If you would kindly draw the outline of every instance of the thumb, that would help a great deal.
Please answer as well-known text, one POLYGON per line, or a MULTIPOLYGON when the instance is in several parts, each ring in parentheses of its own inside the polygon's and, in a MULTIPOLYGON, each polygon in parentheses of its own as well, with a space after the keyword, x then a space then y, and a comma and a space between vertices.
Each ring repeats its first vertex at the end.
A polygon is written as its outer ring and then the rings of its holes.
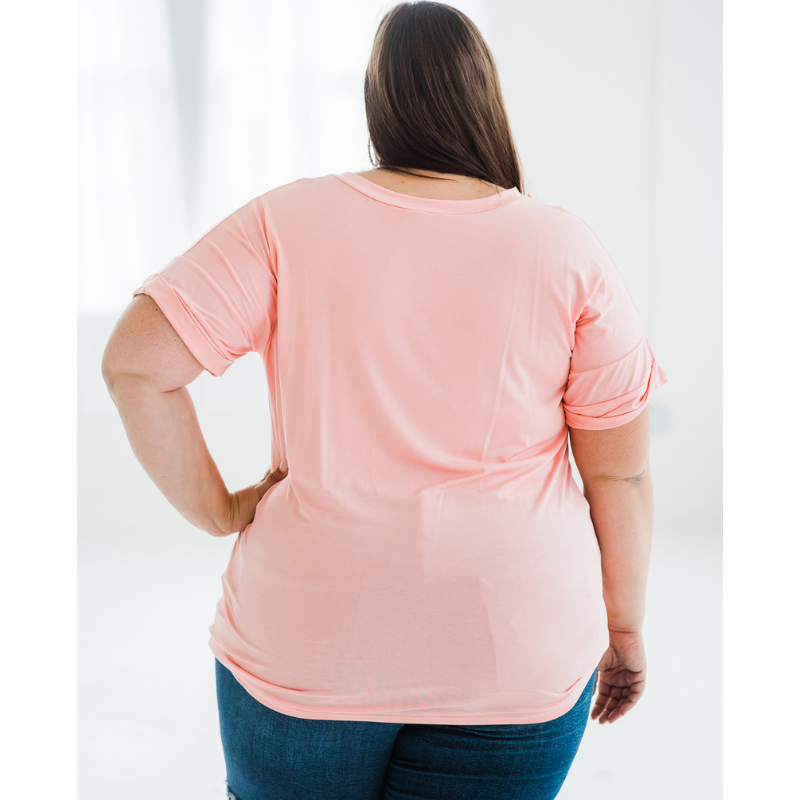
POLYGON ((262 479, 261 483, 263 483, 271 478, 276 482, 283 479, 286 475, 288 471, 288 461, 284 458, 281 462, 278 467, 273 470, 268 470, 262 479))

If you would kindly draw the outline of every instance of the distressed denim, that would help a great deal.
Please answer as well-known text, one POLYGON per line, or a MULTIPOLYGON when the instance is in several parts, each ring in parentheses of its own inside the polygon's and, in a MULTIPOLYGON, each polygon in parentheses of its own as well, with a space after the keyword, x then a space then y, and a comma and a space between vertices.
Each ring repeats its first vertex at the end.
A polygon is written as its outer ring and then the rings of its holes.
POLYGON ((492 725, 442 725, 308 719, 287 716, 259 703, 242 687, 228 669, 215 658, 217 696, 222 744, 225 758, 228 800, 454 800, 550 800, 556 797, 570 769, 586 729, 597 672, 596 668, 573 709, 560 717, 543 723, 492 725))

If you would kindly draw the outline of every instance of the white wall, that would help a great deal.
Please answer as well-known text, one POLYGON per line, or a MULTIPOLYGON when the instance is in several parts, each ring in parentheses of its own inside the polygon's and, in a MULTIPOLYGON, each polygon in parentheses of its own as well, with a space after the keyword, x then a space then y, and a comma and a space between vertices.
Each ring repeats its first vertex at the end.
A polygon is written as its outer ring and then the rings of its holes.
POLYGON ((654 323, 663 355, 674 375, 673 385, 662 386, 669 403, 671 431, 662 448, 660 505, 673 504, 685 520, 712 522, 721 529, 722 515, 722 6, 721 0, 671 0, 659 2, 659 65, 657 85, 657 131, 655 201, 654 323))
POLYGON ((670 381, 654 393, 651 405, 652 457, 657 522, 721 526, 721 144, 721 3, 715 0, 562 0, 558 2, 495 0, 492 42, 516 141, 523 158, 529 191, 582 217, 597 232, 621 270, 643 320, 655 353, 670 381))

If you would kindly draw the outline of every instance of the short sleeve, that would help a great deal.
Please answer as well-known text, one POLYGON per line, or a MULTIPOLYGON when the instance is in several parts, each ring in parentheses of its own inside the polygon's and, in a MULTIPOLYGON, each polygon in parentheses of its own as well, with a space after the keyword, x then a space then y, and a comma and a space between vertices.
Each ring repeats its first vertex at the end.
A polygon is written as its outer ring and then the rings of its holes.
POLYGON ((176 256, 159 272, 149 275, 131 295, 146 294, 151 296, 189 349, 206 370, 216 377, 221 376, 233 362, 248 352, 265 353, 276 317, 277 281, 263 217, 258 202, 252 200, 218 223, 181 255, 176 256))
POLYGON ((567 385, 562 400, 567 425, 574 428, 598 430, 621 426, 633 420, 645 407, 654 389, 668 382, 666 375, 656 360, 634 302, 617 267, 592 230, 580 220, 584 229, 578 238, 581 258, 587 266, 583 274, 584 294, 575 325, 574 342, 567 385))

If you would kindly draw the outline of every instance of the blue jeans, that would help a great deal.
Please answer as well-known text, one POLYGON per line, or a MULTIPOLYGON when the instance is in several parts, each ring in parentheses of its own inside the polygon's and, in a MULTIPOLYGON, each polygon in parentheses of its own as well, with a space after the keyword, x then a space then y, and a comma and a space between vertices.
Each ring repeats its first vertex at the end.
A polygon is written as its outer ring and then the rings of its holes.
POLYGON ((279 713, 254 699, 219 660, 215 659, 220 730, 226 766, 227 797, 233 800, 465 800, 549 800, 556 797, 575 758, 587 724, 597 668, 571 711, 551 721, 529 724, 473 725, 415 724, 297 718, 279 713))

